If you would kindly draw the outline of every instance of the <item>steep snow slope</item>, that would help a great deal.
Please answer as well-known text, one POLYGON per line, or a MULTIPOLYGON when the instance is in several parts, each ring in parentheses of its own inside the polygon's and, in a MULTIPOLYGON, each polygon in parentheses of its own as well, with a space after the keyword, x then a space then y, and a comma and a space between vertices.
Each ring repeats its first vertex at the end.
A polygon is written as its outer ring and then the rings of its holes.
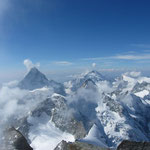
POLYGON ((49 149, 53 150, 57 145, 59 143, 63 140, 65 139, 67 141, 74 142, 74 136, 68 133, 62 131, 58 128, 54 126, 56 125, 54 123, 50 121, 50 117, 45 113, 42 113, 41 116, 37 117, 29 117, 28 120, 29 123, 32 124, 29 131, 29 138, 31 141, 31 146, 32 146, 34 150, 44 150, 49 149))
POLYGON ((80 141, 95 145, 105 148, 103 147, 107 147, 106 144, 106 140, 103 135, 103 131, 100 130, 100 127, 97 127, 97 125, 95 123, 90 130, 87 136, 81 140, 80 141))

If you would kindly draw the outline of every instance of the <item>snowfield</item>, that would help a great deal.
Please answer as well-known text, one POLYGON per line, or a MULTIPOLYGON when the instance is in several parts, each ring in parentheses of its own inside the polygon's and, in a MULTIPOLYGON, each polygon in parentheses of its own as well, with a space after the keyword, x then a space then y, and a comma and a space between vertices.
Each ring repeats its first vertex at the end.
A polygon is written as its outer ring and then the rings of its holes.
POLYGON ((63 140, 73 142, 75 141, 74 136, 68 133, 63 132, 59 129, 55 127, 55 125, 45 113, 44 113, 39 117, 34 117, 36 118, 30 117, 28 118, 28 122, 32 124, 32 126, 30 128, 29 134, 29 138, 32 142, 31 143, 31 148, 32 146, 34 150, 39 150, 54 149, 57 145, 59 143, 63 140))

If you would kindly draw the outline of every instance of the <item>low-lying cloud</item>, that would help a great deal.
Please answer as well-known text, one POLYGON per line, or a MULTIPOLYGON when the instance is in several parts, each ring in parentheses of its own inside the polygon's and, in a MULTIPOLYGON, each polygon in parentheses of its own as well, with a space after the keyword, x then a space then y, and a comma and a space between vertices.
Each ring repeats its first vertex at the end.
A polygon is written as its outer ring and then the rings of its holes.
POLYGON ((137 72, 133 71, 132 72, 128 72, 124 73, 126 75, 130 77, 136 78, 134 77, 140 77, 141 76, 141 72, 137 72))
MULTIPOLYGON (((41 90, 39 89, 32 91, 31 91, 20 89, 16 86, 18 82, 16 81, 14 81, 3 85, 0 89, 0 130, 0 136, 3 137, 3 135, 2 133, 5 128, 12 126, 12 123, 13 125, 16 118, 17 120, 26 116, 33 110, 37 107, 37 105, 48 97, 52 95, 53 91, 52 89, 46 89, 48 88, 43 89, 43 87, 41 90)), ((1 143, 1 138, 0 141, 1 143)))

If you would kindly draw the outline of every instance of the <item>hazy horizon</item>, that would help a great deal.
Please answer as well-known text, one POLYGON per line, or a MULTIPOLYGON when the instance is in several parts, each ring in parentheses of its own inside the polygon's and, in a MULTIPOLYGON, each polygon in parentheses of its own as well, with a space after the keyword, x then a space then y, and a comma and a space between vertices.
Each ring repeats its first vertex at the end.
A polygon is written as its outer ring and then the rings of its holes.
POLYGON ((149 70, 150 58, 150 37, 149 30, 150 23, 149 19, 150 10, 149 8, 150 2, 146 0, 142 1, 131 1, 127 0, 125 1, 115 0, 111 1, 105 0, 94 0, 96 1, 83 0, 71 1, 67 0, 63 1, 39 0, 35 1, 31 0, 0 0, 0 69, 1 71, 0 82, 22 77, 25 72, 22 62, 26 59, 28 59, 41 66, 40 70, 49 74, 53 73, 61 74, 61 72, 71 72, 85 70, 91 68, 92 64, 96 64, 97 70, 108 70, 112 69, 121 70, 149 70))

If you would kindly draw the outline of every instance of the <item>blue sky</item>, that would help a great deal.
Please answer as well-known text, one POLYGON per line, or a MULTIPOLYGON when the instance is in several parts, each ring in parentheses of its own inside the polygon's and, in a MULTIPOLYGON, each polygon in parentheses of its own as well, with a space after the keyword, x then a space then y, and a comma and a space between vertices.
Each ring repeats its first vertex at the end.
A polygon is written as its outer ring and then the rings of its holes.
POLYGON ((35 63, 40 62, 41 69, 46 70, 63 70, 89 68, 92 63, 96 63, 97 68, 106 69, 110 69, 114 68, 121 69, 149 69, 150 61, 150 1, 148 0, 73 0, 4 0, 0 0, 0 70, 2 70, 0 77, 1 78, 8 76, 12 76, 20 73, 24 70, 23 61, 26 59, 30 59, 35 63))

